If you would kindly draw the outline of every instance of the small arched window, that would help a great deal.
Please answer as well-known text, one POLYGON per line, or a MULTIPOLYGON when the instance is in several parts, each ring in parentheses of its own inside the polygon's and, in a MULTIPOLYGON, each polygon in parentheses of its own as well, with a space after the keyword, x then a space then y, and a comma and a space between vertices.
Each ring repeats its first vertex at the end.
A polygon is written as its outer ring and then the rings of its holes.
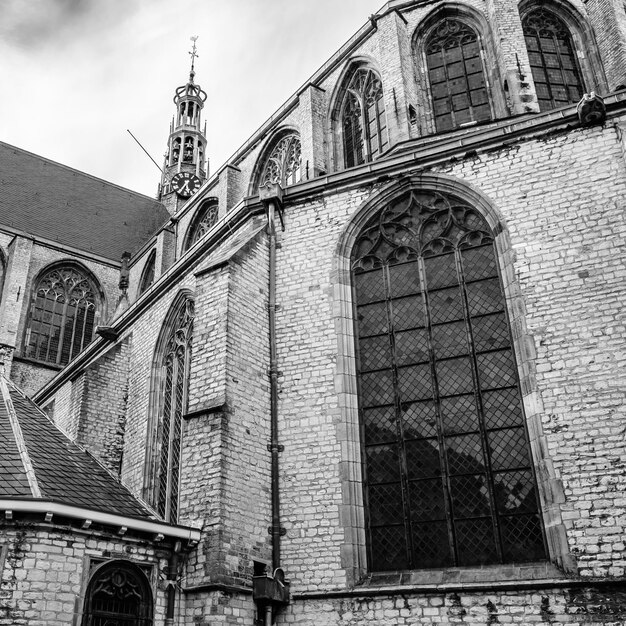
POLYGON ((83 614, 83 626, 121 625, 151 626, 153 622, 153 600, 150 586, 145 574, 134 565, 124 561, 116 561, 103 565, 97 569, 90 580, 85 597, 85 606, 83 614))
POLYGON ((194 218, 189 228, 182 251, 188 250, 198 241, 214 226, 218 218, 218 204, 217 199, 209 199, 202 204, 197 214, 194 218))
POLYGON ((100 301, 99 292, 94 280, 81 268, 74 266, 60 266, 47 271, 40 276, 35 285, 26 337, 26 357, 61 365, 65 365, 88 345, 93 339, 97 313, 100 301))
POLYGON ((272 183, 278 183, 283 188, 296 184, 301 181, 301 144, 299 136, 295 133, 290 133, 279 140, 266 158, 259 180, 259 187, 272 183))
POLYGON ((365 224, 356 240, 352 256, 352 276, 356 306, 356 324, 363 475, 370 569, 376 571, 476 565, 545 559, 544 535, 502 284, 499 276, 493 234, 483 217, 463 200, 436 192, 408 191, 388 204, 365 224))
POLYGON ((156 264, 156 252, 154 249, 150 254, 143 270, 140 280, 138 292, 138 296, 142 295, 153 283, 155 278, 156 264))
POLYGON ((382 83, 376 73, 366 68, 358 68, 348 80, 340 107, 340 120, 344 161, 344 166, 348 168, 377 159, 388 146, 388 137, 384 104, 382 83))
POLYGON ((466 123, 490 120, 492 116, 481 53, 481 42, 477 32, 467 24, 459 20, 448 17, 439 22, 426 39, 425 48, 435 122, 437 131, 446 131, 466 123))
POLYGON ((554 13, 544 8, 535 8, 523 17, 522 24, 534 82, 541 111, 579 102, 584 93, 582 77, 575 52, 571 33, 565 23, 554 13))
POLYGON ((194 316, 194 302, 188 298, 183 298, 175 307, 169 317, 159 339, 155 364, 156 369, 154 383, 158 388, 158 399, 156 409, 156 443, 153 447, 148 469, 149 479, 154 481, 150 488, 152 501, 159 515, 164 519, 172 523, 177 523, 178 513, 183 416, 186 411, 194 316))

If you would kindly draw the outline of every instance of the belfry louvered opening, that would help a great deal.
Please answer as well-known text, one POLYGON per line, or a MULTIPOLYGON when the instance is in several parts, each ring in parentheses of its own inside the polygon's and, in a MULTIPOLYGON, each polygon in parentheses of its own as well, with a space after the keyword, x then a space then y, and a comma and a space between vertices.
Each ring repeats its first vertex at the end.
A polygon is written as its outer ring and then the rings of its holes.
POLYGON ((464 201, 442 193, 410 191, 390 203, 369 220, 357 238, 352 257, 358 353, 359 402, 369 561, 371 571, 380 571, 540 560, 546 557, 545 542, 504 297, 491 230, 482 216, 464 201))

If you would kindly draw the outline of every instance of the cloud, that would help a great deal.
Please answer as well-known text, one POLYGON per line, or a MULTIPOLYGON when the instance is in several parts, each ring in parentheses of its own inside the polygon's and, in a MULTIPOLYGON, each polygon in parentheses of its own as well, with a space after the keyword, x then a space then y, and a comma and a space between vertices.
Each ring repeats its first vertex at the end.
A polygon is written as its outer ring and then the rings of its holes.
POLYGON ((53 47, 58 50, 62 46, 70 46, 87 35, 92 30, 106 28, 112 23, 136 10, 140 0, 53 0, 3 0, 0 4, 0 36, 6 44, 36 52, 53 47))

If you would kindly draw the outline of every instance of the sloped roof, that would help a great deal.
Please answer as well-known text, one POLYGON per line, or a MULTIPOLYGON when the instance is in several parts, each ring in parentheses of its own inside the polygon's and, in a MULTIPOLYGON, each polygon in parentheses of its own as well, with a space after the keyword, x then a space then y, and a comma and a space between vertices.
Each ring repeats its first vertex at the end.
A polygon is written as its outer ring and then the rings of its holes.
POLYGON ((39 499, 89 510, 148 520, 158 520, 156 516, 88 453, 68 439, 41 410, 9 381, 0 376, 0 499, 27 500, 39 499))
POLYGON ((135 252, 169 219, 169 213, 160 202, 2 142, 0 142, 0 223, 34 236, 43 238, 112 260, 119 262, 124 251, 135 252))

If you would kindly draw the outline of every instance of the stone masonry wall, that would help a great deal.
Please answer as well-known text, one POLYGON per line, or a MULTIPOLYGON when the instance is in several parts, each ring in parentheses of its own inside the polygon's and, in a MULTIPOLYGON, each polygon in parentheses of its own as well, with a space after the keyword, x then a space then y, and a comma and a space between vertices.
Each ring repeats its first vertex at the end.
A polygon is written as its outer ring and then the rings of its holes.
POLYGON ((165 610, 165 593, 157 581, 165 577, 168 554, 165 550, 154 549, 149 542, 128 537, 123 540, 97 531, 88 532, 56 528, 51 525, 43 527, 24 522, 3 523, 0 527, 0 544, 5 549, 0 554, 0 626, 64 626, 81 624, 84 598, 89 578, 89 565, 112 559, 128 560, 140 566, 148 565, 147 571, 154 599, 154 626, 163 626, 165 610))
MULTIPOLYGON (((514 277, 522 299, 522 313, 530 334, 531 369, 527 383, 536 389, 537 406, 526 410, 538 413, 546 462, 563 486, 564 500, 557 504, 567 535, 568 550, 577 558, 579 576, 621 578, 626 565, 624 499, 626 489, 625 408, 626 316, 622 302, 626 281, 626 165, 614 121, 605 126, 560 132, 430 168, 429 176, 441 176, 484 196, 505 226, 511 241, 514 277)), ((338 277, 333 275, 333 258, 342 230, 377 186, 350 191, 328 195, 287 208, 279 258, 278 304, 279 368, 282 372, 280 402, 280 431, 286 448, 281 463, 283 522, 288 531, 283 541, 283 560, 294 594, 345 588, 360 540, 352 536, 346 503, 355 501, 341 475, 345 458, 360 459, 358 440, 345 440, 345 415, 336 400, 352 382, 336 373, 346 339, 336 334, 336 321, 341 309, 331 294, 338 277)), ((340 610, 347 600, 305 600, 294 602, 285 619, 294 623, 365 624, 363 610, 340 610)), ((561 591, 546 593, 556 623, 621 623, 622 616, 611 622, 609 609, 597 622, 581 609, 584 618, 567 617, 570 606, 561 591)), ((387 615, 389 624, 410 624, 420 615, 438 620, 448 601, 442 593, 435 601, 440 608, 412 602, 410 610, 387 615)), ((542 619, 542 601, 538 594, 517 618, 511 608, 502 608, 502 623, 549 622, 547 608, 542 619)), ((485 595, 479 602, 487 620, 486 603, 524 605, 527 599, 485 595)), ((395 609, 392 598, 371 601, 378 610, 395 609)), ((475 601, 469 597, 460 600, 470 608, 475 601)), ((598 590, 580 593, 597 597, 598 590)))

